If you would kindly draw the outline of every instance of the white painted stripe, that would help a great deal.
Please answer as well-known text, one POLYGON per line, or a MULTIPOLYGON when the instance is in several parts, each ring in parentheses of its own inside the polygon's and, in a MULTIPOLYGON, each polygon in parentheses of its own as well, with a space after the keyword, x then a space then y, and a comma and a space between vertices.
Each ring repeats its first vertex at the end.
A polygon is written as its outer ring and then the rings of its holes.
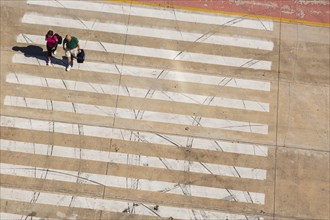
POLYGON ((268 40, 255 38, 244 36, 238 35, 240 34, 232 35, 220 35, 217 33, 209 33, 199 39, 198 42, 213 44, 218 45, 222 45, 238 47, 254 49, 258 49, 262 50, 273 51, 274 47, 274 43, 272 41, 268 40))
MULTIPOLYGON (((58 156, 67 158, 71 158, 93 160, 108 162, 123 164, 129 164, 137 166, 145 166, 166 169, 200 173, 236 177, 244 178, 266 180, 266 170, 243 167, 236 167, 218 164, 204 163, 197 162, 156 157, 152 157, 141 155, 128 154, 116 152, 107 152, 92 150, 63 147, 58 146, 53 151, 53 156, 58 156)), ((20 128, 43 131, 50 131, 73 134, 75 133, 79 133, 79 129, 85 135, 90 135, 90 129, 93 132, 98 132, 98 127, 80 125, 78 129, 78 124, 73 124, 34 120, 11 117, 1 116, 1 126, 20 128)), ((29 153, 28 147, 24 143, 19 142, 13 144, 9 144, 5 150, 9 150, 29 153)), ((37 152, 36 148, 37 144, 31 144, 30 147, 35 151, 32 153, 36 153, 47 155, 43 151, 37 152)), ((108 131, 108 138, 112 138, 111 132, 115 129, 105 129, 107 128, 101 130, 104 132, 108 131)), ((40 145, 43 150, 46 146, 40 145)))
POLYGON ((0 173, 2 174, 19 176, 42 179, 84 183, 86 184, 101 185, 112 187, 127 188, 132 189, 166 193, 169 194, 173 194, 208 198, 249 203, 260 204, 264 204, 265 197, 264 193, 247 192, 235 190, 228 190, 220 188, 208 187, 182 184, 160 181, 152 181, 144 179, 139 179, 97 174, 68 171, 65 170, 49 169, 38 167, 16 165, 1 163, 0 166, 0 173))
POLYGON ((208 128, 212 128, 245 132, 253 133, 268 134, 268 125, 249 122, 238 121, 204 117, 199 118, 199 116, 185 115, 157 112, 131 109, 110 107, 104 106, 69 102, 30 98, 11 96, 6 96, 4 100, 4 105, 10 106, 23 107, 38 109, 52 110, 56 111, 73 112, 91 115, 108 116, 136 120, 156 122, 167 123, 196 126, 208 128))
POLYGON ((152 27, 147 27, 135 26, 123 24, 112 23, 109 20, 107 23, 103 23, 96 21, 79 20, 67 17, 52 17, 46 16, 36 13, 27 13, 22 17, 22 22, 28 24, 47 25, 52 24, 52 26, 97 31, 122 34, 135 35, 147 37, 152 37, 164 39, 193 42, 197 42, 215 44, 241 47, 267 50, 272 51, 274 46, 273 42, 264 40, 256 39, 250 39, 246 37, 234 36, 218 36, 210 34, 205 36, 205 33, 197 33, 185 32, 179 31, 175 29, 163 29, 152 27))
MULTIPOLYGON (((197 138, 192 138, 183 136, 162 134, 158 133, 140 132, 112 128, 114 129, 108 129, 100 127, 96 127, 84 125, 85 128, 89 128, 85 131, 85 135, 87 135, 104 138, 123 139, 123 140, 143 142, 146 143, 159 144, 176 147, 184 147, 196 149, 201 149, 215 151, 220 151, 243 154, 261 156, 268 157, 268 147, 263 145, 255 144, 248 144, 244 143, 230 142, 219 140, 213 140, 197 138)), ((72 134, 77 134, 77 125, 69 125, 57 122, 55 122, 57 132, 72 134)), ((40 128, 41 130, 49 131, 53 131, 53 124, 51 121, 49 124, 49 129, 47 130, 46 127, 40 128)), ((5 127, 8 124, 4 123, 5 127)), ((10 117, 5 117, 8 119, 10 117)))
MULTIPOLYGON (((230 142, 219 140, 213 140, 197 138, 193 138, 182 136, 175 135, 159 134, 144 132, 134 132, 121 130, 121 137, 126 140, 139 141, 146 143, 159 144, 172 146, 177 147, 182 147, 207 150, 243 154, 259 156, 263 156, 264 157, 268 156, 268 147, 263 145, 255 144, 248 144, 244 143, 230 142)), ((98 136, 106 138, 107 137, 105 133, 99 130, 100 132, 98 136)), ((97 135, 97 131, 91 134, 92 135, 97 135)), ((120 138, 119 134, 117 138, 120 138)))
MULTIPOLYGON (((0 212, 0 219, 3 220, 24 220, 22 219, 29 220, 59 220, 61 219, 49 218, 44 218, 39 216, 38 217, 38 213, 36 213, 37 215, 35 216, 31 216, 21 215, 9 213, 0 212)), ((3 211, 5 211, 4 209, 3 211)))
POLYGON ((168 80, 172 80, 182 82, 189 82, 201 84, 238 88, 256 90, 265 91, 269 92, 270 90, 271 83, 269 82, 254 80, 250 80, 231 77, 224 77, 207 75, 202 73, 195 73, 176 71, 137 67, 124 65, 120 66, 120 73, 118 71, 114 65, 110 64, 103 64, 107 66, 108 72, 112 73, 116 73, 124 75, 128 75, 132 76, 141 77, 156 78, 168 80))
MULTIPOLYGON (((270 91, 270 82, 255 80, 250 80, 231 77, 227 77, 213 76, 201 73, 195 73, 178 71, 174 71, 161 69, 140 67, 124 65, 120 65, 120 72, 118 71, 118 67, 114 64, 101 63, 87 62, 89 67, 95 65, 95 71, 116 74, 127 75, 141 77, 154 78, 158 78, 167 80, 171 80, 183 82, 189 82, 202 84, 222 86, 228 87, 248 89, 266 91, 270 91)), ((25 34, 19 34, 17 37, 17 42, 28 43, 35 42, 32 36, 25 34)), ((79 67, 82 70, 91 70, 83 65, 79 67)))
MULTIPOLYGON (((118 200, 110 200, 96 198, 75 196, 72 201, 72 196, 62 194, 46 193, 42 192, 36 194, 32 191, 8 188, 1 187, 1 198, 11 200, 29 202, 34 199, 36 204, 45 204, 50 205, 83 208, 95 210, 100 210, 116 212, 122 212, 129 207, 132 213, 136 214, 152 216, 157 216, 152 211, 155 204, 141 203, 133 206, 133 202, 118 200)), ((160 206, 158 211, 156 212, 158 216, 165 217, 171 217, 179 219, 190 219, 190 217, 195 216, 197 220, 206 218, 211 219, 223 219, 227 218, 234 219, 247 219, 244 215, 231 214, 214 211, 202 210, 194 210, 186 208, 181 208, 165 206, 160 206)), ((56 212, 60 218, 70 219, 70 216, 66 216, 65 213, 56 212)))
MULTIPOLYGON (((215 96, 215 97, 185 93, 181 93, 157 90, 150 88, 145 89, 120 86, 115 86, 107 84, 91 83, 78 81, 66 80, 32 76, 26 73, 7 73, 6 82, 11 83, 36 86, 65 89, 76 91, 82 91, 96 93, 108 94, 125 96, 170 101, 178 102, 222 107, 256 111, 269 112, 269 104, 267 103, 254 101, 234 99, 219 97, 215 96)), ((20 57, 14 56, 13 61, 16 63, 20 63, 29 64, 29 61, 38 62, 35 58, 31 58, 27 61, 20 57)), ((74 67, 73 69, 78 69, 74 67)))
POLYGON ((109 13, 129 15, 157 18, 172 20, 192 22, 197 23, 212 24, 224 26, 230 26, 263 30, 273 30, 273 21, 267 20, 256 20, 248 18, 243 18, 236 16, 226 16, 217 14, 195 13, 189 11, 185 11, 174 9, 158 8, 144 7, 140 7, 132 5, 122 4, 100 3, 90 2, 84 1, 80 1, 78 5, 76 1, 58 0, 50 1, 46 1, 28 0, 27 2, 28 4, 45 6, 52 7, 63 7, 67 8, 109 13))
MULTIPOLYGON (((79 40, 80 45, 84 45, 83 48, 87 50, 96 51, 109 52, 134 55, 138 56, 151 57, 173 60, 177 60, 200 63, 220 65, 227 66, 249 68, 267 70, 271 70, 272 62, 270 61, 232 57, 216 55, 211 55, 199 53, 185 52, 170 50, 144 47, 109 43, 83 40, 79 40)), ((27 43, 27 39, 34 44, 45 45, 45 40, 44 36, 33 35, 25 34, 24 33, 24 37, 21 33, 17 38, 17 43, 27 43)))
MULTIPOLYGON (((266 91, 270 91, 270 82, 254 80, 250 80, 230 77, 223 77, 207 75, 202 73, 194 73, 177 71, 173 71, 161 69, 137 67, 133 66, 123 65, 120 66, 120 72, 118 72, 118 69, 115 64, 97 63, 91 62, 87 62, 88 66, 95 66, 95 70, 92 71, 103 72, 115 74, 127 75, 141 77, 154 78, 158 78, 167 80, 171 80, 183 82, 189 82, 202 84, 222 86, 229 87, 256 90, 266 91)), ((26 43, 30 43, 35 42, 34 35, 20 34, 17 37, 17 42, 26 43)), ((90 68, 87 68, 84 64, 78 69, 85 70, 90 70, 90 68)))
MULTIPOLYGON (((229 142, 218 140, 212 140, 197 138, 192 138, 183 136, 171 135, 159 134, 161 133, 137 132, 128 130, 111 128, 113 129, 108 129, 101 127, 90 126, 84 125, 85 129, 85 135, 104 138, 110 138, 122 140, 132 141, 136 141, 146 143, 159 144, 176 147, 184 147, 196 149, 200 149, 216 151, 220 151, 243 154, 261 156, 268 157, 268 147, 262 145, 252 144, 246 144, 234 142, 229 142)), ((56 131, 69 134, 77 134, 77 125, 65 123, 56 122, 56 131)), ((53 123, 49 121, 49 130, 46 129, 46 127, 40 127, 39 131, 40 130, 45 131, 53 131, 53 123)), ((10 123, 10 117, 2 116, 9 120, 2 125, 7 126, 9 125, 5 123, 10 123)))

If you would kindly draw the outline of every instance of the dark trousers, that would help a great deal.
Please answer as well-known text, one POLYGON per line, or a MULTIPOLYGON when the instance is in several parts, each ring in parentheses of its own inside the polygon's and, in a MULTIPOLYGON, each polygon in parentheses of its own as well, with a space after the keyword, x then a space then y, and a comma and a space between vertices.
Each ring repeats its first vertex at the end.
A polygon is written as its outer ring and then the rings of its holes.
POLYGON ((47 44, 47 53, 50 58, 52 56, 52 52, 56 50, 58 45, 57 43, 54 47, 49 47, 47 44))

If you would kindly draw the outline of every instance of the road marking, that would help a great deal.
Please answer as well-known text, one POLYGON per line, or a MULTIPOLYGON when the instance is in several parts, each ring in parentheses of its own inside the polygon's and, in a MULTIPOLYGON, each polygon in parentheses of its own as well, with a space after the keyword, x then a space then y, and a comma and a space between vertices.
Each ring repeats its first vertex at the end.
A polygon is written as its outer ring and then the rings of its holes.
MULTIPOLYGON (((133 206, 133 201, 114 200, 77 196, 76 195, 72 201, 72 196, 64 194, 58 194, 42 192, 36 194, 35 192, 26 190, 8 188, 6 187, 1 187, 1 198, 9 200, 29 202, 33 199, 36 200, 36 204, 45 204, 57 206, 59 205, 68 207, 70 204, 70 207, 83 208, 97 210, 101 210, 117 212, 122 212, 128 207, 133 206)), ((194 216, 193 214, 200 219, 204 216, 211 219, 222 219, 226 218, 237 219, 243 219, 246 217, 243 215, 232 214, 214 211, 202 210, 194 210, 186 208, 181 208, 166 206, 160 206, 158 211, 156 212, 159 216, 164 217, 171 217, 179 219, 185 219, 189 216, 194 216)), ((132 211, 135 214, 152 216, 156 215, 150 210, 154 210, 155 204, 141 203, 139 201, 132 211)), ((58 213, 61 218, 65 217, 65 213, 61 214, 63 213, 58 213)))
MULTIPOLYGON (((94 150, 83 149, 68 147, 54 146, 52 153, 52 156, 56 156, 66 158, 82 159, 86 160, 108 162, 122 164, 131 164, 135 166, 147 167, 183 171, 187 171, 195 173, 211 174, 216 175, 250 179, 265 180, 267 171, 263 169, 258 169, 245 167, 231 166, 224 165, 181 160, 140 155, 128 154, 116 152, 109 152, 94 150)), ((55 122, 33 120, 11 117, 1 116, 1 126, 43 131, 49 131, 52 122, 54 125, 54 132, 67 133, 69 132, 58 131, 58 127, 63 126, 70 127, 79 126, 76 124, 61 123, 55 122)), ((1 149, 17 152, 41 155, 48 155, 47 149, 48 145, 19 142, 6 141, 1 139, 1 149)), ((84 125, 80 125, 80 130, 84 130, 84 135, 89 135, 88 129, 91 128, 95 129, 95 127, 85 127, 84 125)), ((111 136, 110 131, 107 136, 111 136)))
MULTIPOLYGON (((120 140, 112 139, 113 143, 121 146, 125 149, 129 150, 129 152, 136 147, 143 145, 148 149, 156 147, 166 148, 166 149, 174 147, 175 150, 186 149, 191 149, 194 151, 206 150, 206 152, 214 154, 218 155, 220 153, 235 153, 249 156, 252 155, 262 157, 268 157, 268 146, 257 144, 240 143, 233 141, 226 141, 215 139, 214 140, 197 138, 193 138, 185 136, 173 135, 168 135, 160 133, 156 133, 124 130, 120 129, 113 129, 113 133, 121 134, 122 135, 120 140), (131 149, 131 142, 135 143, 131 149)), ((54 129, 50 129, 47 131, 31 131, 27 129, 15 129, 2 127, 2 137, 5 139, 25 141, 30 142, 36 141, 31 139, 31 135, 37 135, 41 137, 48 137, 49 133, 48 132, 54 129), (7 136, 9 131, 19 135, 23 134, 22 138, 16 139, 15 135, 13 139, 7 136)), ((102 143, 95 149, 108 149, 107 147, 111 137, 101 137, 96 133, 92 136, 87 138, 87 140, 92 139, 102 143)), ((62 136, 71 140, 73 146, 77 147, 77 143, 73 140, 77 135, 54 133, 55 137, 62 136)), ((94 147, 89 145, 82 145, 87 149, 94 149, 94 147)), ((50 144, 49 140, 42 141, 38 143, 50 144)))
MULTIPOLYGON (((205 53, 200 49, 180 52, 177 48, 166 49, 118 44, 111 41, 105 42, 79 40, 87 51, 108 52, 126 54, 149 61, 154 57, 164 59, 165 64, 175 60, 188 61, 173 64, 191 64, 199 68, 200 63, 222 65, 223 70, 208 76, 201 67, 200 73, 176 71, 177 65, 170 71, 161 69, 93 62, 87 61, 83 64, 74 64, 73 75, 66 76, 67 81, 61 79, 62 75, 43 74, 33 71, 32 67, 44 65, 46 57, 26 57, 22 54, 15 54, 12 59, 14 64, 23 64, 19 68, 28 67, 32 72, 28 70, 20 72, 15 69, 7 73, 6 84, 10 90, 5 94, 4 107, 6 116, 1 116, 1 126, 9 131, 15 128, 22 129, 39 135, 53 132, 60 137, 77 137, 81 135, 89 141, 98 137, 126 147, 118 151, 113 149, 109 152, 106 148, 80 147, 76 144, 56 142, 60 145, 47 145, 48 141, 41 140, 38 145, 35 140, 23 138, 24 142, 16 141, 15 137, 1 140, 1 150, 6 155, 16 155, 1 163, 1 174, 8 175, 6 186, 25 189, 25 185, 15 182, 26 177, 37 182, 42 178, 55 188, 55 181, 64 181, 64 185, 79 191, 73 183, 99 184, 127 191, 131 189, 145 190, 147 194, 161 195, 159 191, 168 190, 168 198, 188 193, 193 199, 200 198, 206 201, 232 202, 233 194, 239 203, 222 207, 208 205, 215 210, 225 210, 233 212, 251 213, 254 208, 264 206, 266 199, 263 184, 266 184, 268 164, 268 146, 198 138, 198 133, 186 133, 183 128, 187 125, 209 137, 219 138, 218 132, 227 139, 243 136, 245 141, 251 135, 262 139, 268 137, 268 125, 249 122, 245 122, 246 116, 238 118, 240 121, 219 119, 214 113, 208 118, 203 118, 193 126, 193 118, 187 113, 148 107, 148 111, 137 111, 132 107, 114 108, 110 102, 92 105, 82 99, 64 99, 61 90, 79 95, 84 91, 96 98, 106 93, 108 98, 117 96, 120 100, 131 100, 135 103, 142 98, 155 99, 147 103, 169 103, 192 103, 199 108, 209 105, 225 107, 218 110, 236 111, 253 115, 262 112, 270 112, 271 83, 264 80, 251 80, 249 75, 232 73, 231 70, 246 71, 252 75, 264 73, 271 74, 272 62, 258 57, 240 56, 238 50, 250 53, 258 49, 261 53, 272 53, 274 42, 270 40, 245 36, 230 36, 213 30, 209 33, 198 33, 191 30, 195 21, 203 31, 211 24, 220 29, 224 26, 244 27, 242 33, 255 30, 268 36, 273 35, 273 21, 262 23, 257 20, 233 17, 218 16, 167 9, 162 10, 129 5, 108 4, 100 2, 74 1, 37 1, 27 0, 28 4, 52 7, 72 9, 76 12, 93 11, 107 13, 117 18, 125 18, 125 15, 140 16, 139 25, 125 25, 121 19, 117 23, 106 16, 100 22, 96 19, 85 19, 81 16, 59 16, 52 17, 48 14, 28 12, 22 18, 23 23, 48 27, 51 21, 52 27, 87 30, 108 35, 112 33, 134 35, 140 39, 144 37, 154 37, 152 44, 161 39, 179 41, 180 45, 195 42, 206 48, 216 45, 235 46, 236 57, 230 57, 230 53, 205 53), (74 168, 47 165, 40 162, 48 160, 53 162, 66 161, 72 165, 85 161, 86 165, 110 163, 122 168, 130 167, 140 174, 130 175, 139 179, 129 178, 125 172, 118 173, 108 170, 113 176, 107 176, 95 168, 81 172, 74 168), (219 178, 232 181, 234 190, 226 190, 226 183, 193 182, 175 185, 180 173, 191 172, 193 177, 202 176, 219 178), (220 151, 218 160, 205 159, 202 155, 188 159, 182 155, 176 156, 175 151, 180 147, 200 149, 200 154, 207 155, 203 150, 220 151), (164 27, 141 21, 142 19, 155 18, 167 25, 179 21, 187 26, 183 32, 175 28, 164 27), (150 148, 152 143, 159 144, 158 148, 170 146, 174 148, 166 152, 147 153, 143 150, 150 148), (170 175, 152 177, 138 172, 158 169, 170 175), (47 96, 38 95, 37 90, 49 90, 47 86, 58 93, 57 99, 47 96), (135 118, 142 118, 150 128, 146 129, 139 127, 141 123, 135 118), (240 75, 245 79, 222 77, 221 73, 225 75, 240 75), (171 87, 177 82, 178 82, 186 88, 171 87), (247 187, 243 183, 258 183, 261 189, 252 184, 247 187), (91 83, 87 73, 94 77, 99 77, 91 83), (175 133, 166 131, 168 125, 173 127, 175 133), (23 89, 26 93, 20 94, 13 89, 23 89), (139 125, 124 125, 133 120, 139 125), (34 163, 24 158, 39 158, 34 163), (222 151, 246 155, 231 155, 222 151), (80 124, 70 118, 76 116, 80 124), (204 126, 205 130, 199 130, 198 125, 204 126), (154 89, 150 82, 157 83, 154 89), (216 90, 208 93, 208 88, 216 90), (84 71, 80 77, 79 69, 84 71), (143 83, 134 82, 135 78, 143 83), (27 115, 36 119, 27 119, 27 115), (111 122, 115 117, 119 120, 111 122), (123 81, 118 81, 119 75, 123 81), (151 133, 155 131, 166 133, 151 133), (36 116, 32 114, 41 112, 36 116)), ((53 206, 62 205, 60 201, 64 201, 65 207, 78 207, 95 210, 106 210, 120 212, 128 208, 136 214, 177 218, 218 219, 235 218, 254 219, 259 217, 230 214, 185 208, 163 207, 156 214, 152 211, 154 204, 140 204, 137 208, 128 197, 107 197, 111 200, 101 200, 99 195, 92 195, 99 198, 87 198, 88 194, 81 193, 76 196, 67 188, 61 194, 41 193, 40 199, 35 200, 36 204, 51 202, 53 206)), ((19 45, 45 45, 44 36, 20 33, 16 40, 19 45)), ((31 191, 5 188, 8 201, 14 198, 9 195, 27 195, 26 203, 37 197, 31 191)), ((57 70, 52 67, 64 69, 65 62, 55 58, 54 64, 50 68, 53 73, 57 70)), ((187 207, 183 201, 169 205, 187 207)), ((139 201, 155 201, 147 198, 134 197, 139 201)), ((191 206, 205 208, 195 201, 191 206)), ((267 123, 268 118, 257 122, 267 123)), ((273 114, 261 113, 265 117, 273 114)), ((28 7, 32 12, 35 7, 28 7)), ((204 65, 209 68, 215 65, 204 65)), ((36 7, 40 11, 44 7, 36 7)), ((57 188, 54 193, 61 192, 57 188)))
MULTIPOLYGON (((232 12, 222 10, 218 10, 203 8, 190 7, 186 6, 182 6, 170 4, 163 4, 147 2, 143 1, 121 0, 107 0, 110 2, 115 2, 119 4, 126 4, 135 6, 137 5, 139 6, 146 7, 160 8, 161 10, 165 8, 170 8, 178 11, 179 10, 184 10, 196 13, 200 13, 211 14, 209 13, 216 15, 238 17, 246 19, 260 20, 263 24, 264 21, 274 21, 294 23, 310 25, 321 26, 329 27, 330 23, 326 22, 321 22, 298 19, 279 17, 263 15, 259 15, 254 13, 252 14, 248 13, 232 12)), ((272 25, 270 28, 264 27, 264 29, 269 30, 273 28, 273 23, 271 23, 272 25)))
MULTIPOLYGON (((89 83, 79 81, 65 80, 43 77, 32 76, 25 73, 9 73, 6 78, 6 82, 16 84, 28 85, 46 87, 71 90, 76 91, 81 91, 104 94, 120 95, 122 96, 146 98, 158 100, 175 101, 173 102, 189 103, 230 108, 265 112, 269 112, 269 103, 260 102, 254 101, 233 99, 214 96, 208 96, 185 93, 181 93, 166 91, 148 89, 134 88, 126 86, 115 86, 107 84, 89 83)), ((24 58, 23 55, 18 55, 13 57, 13 62, 16 63, 30 64, 39 65, 37 58, 24 58)), ((55 67, 63 68, 63 66, 54 64, 55 67)), ((73 69, 77 69, 75 66, 73 69)))
MULTIPOLYGON (((9 213, 0 212, 0 219, 5 220, 11 220, 22 219, 23 216, 25 216, 25 215, 21 215, 9 213)), ((1 186, 0 191, 2 191, 3 187, 2 188, 1 186)), ((26 219, 28 219, 28 216, 26 216, 26 219)), ((47 218, 47 220, 52 220, 48 218, 47 218)), ((38 216, 33 216, 36 217, 40 217, 38 216)), ((5 211, 5 207, 4 210, 2 211, 5 211)), ((1 195, 0 198, 2 198, 1 195)), ((9 194, 8 192, 7 194, 9 194)), ((41 217, 40 219, 42 219, 41 217)))
MULTIPOLYGON (((183 82, 188 82, 204 84, 211 85, 215 85, 247 89, 265 91, 270 91, 270 82, 258 80, 254 80, 242 79, 233 77, 229 77, 213 76, 201 73, 189 72, 176 71, 153 68, 142 67, 123 65, 120 66, 120 72, 118 72, 118 65, 107 63, 109 64, 102 63, 88 62, 89 66, 94 66, 97 68, 93 71, 118 74, 152 78, 158 78, 183 82)), ((23 34, 19 34, 16 39, 17 42, 22 43, 26 43, 30 44, 32 43, 36 43, 44 45, 44 38, 36 35, 23 34)), ((79 68, 82 70, 91 70, 83 65, 79 68)), ((100 44, 95 47, 99 47, 102 45, 100 44)))
POLYGON ((40 167, 36 167, 17 165, 12 164, 0 163, 0 173, 2 174, 36 178, 52 180, 56 180, 70 182, 77 182, 87 184, 105 185, 106 186, 122 188, 130 188, 138 190, 144 190, 148 191, 187 196, 201 197, 226 200, 227 201, 232 201, 249 203, 260 204, 264 204, 264 193, 247 192, 235 190, 210 187, 192 185, 188 184, 182 184, 160 181, 154 181, 143 179, 139 179, 98 174, 68 171, 67 170, 47 169, 40 167))
POLYGON ((265 50, 272 51, 274 46, 274 43, 270 41, 258 39, 250 39, 246 37, 242 37, 238 36, 233 38, 232 36, 220 36, 218 39, 218 36, 209 34, 210 35, 205 35, 205 33, 196 33, 184 32, 173 29, 173 30, 161 28, 135 26, 131 25, 112 23, 111 22, 105 23, 95 21, 79 20, 71 18, 50 17, 36 13, 27 13, 23 16, 22 21, 24 23, 38 25, 47 25, 52 22, 52 26, 63 27, 86 30, 97 31, 112 33, 124 34, 158 38, 182 41, 195 42, 200 42, 214 44, 234 46, 249 48, 261 49, 265 50))
MULTIPOLYGON (((186 52, 170 50, 154 48, 135 46, 120 44, 116 44, 104 42, 100 42, 83 40, 79 40, 81 46, 82 45, 85 50, 95 51, 108 52, 133 55, 138 56, 159 58, 171 60, 175 60, 192 62, 236 67, 248 68, 264 70, 271 70, 272 65, 272 61, 267 61, 250 58, 250 59, 234 57, 223 56, 217 55, 211 55, 199 53, 186 52)), ((45 44, 44 36, 40 36, 34 35, 24 34, 24 36, 20 35, 16 38, 18 43, 27 43, 26 38, 34 44, 43 45, 45 44)))
POLYGON ((226 26, 232 26, 237 27, 254 29, 261 30, 265 30, 265 26, 267 28, 266 31, 272 31, 274 26, 273 21, 262 20, 258 20, 246 18, 240 18, 229 16, 214 15, 210 14, 194 13, 190 11, 184 12, 177 10, 174 13, 173 9, 159 8, 153 8, 139 7, 133 4, 123 4, 103 3, 99 3, 84 1, 77 4, 75 2, 59 0, 49 1, 42 1, 28 0, 27 4, 44 6, 51 7, 65 8, 108 13, 117 14, 131 15, 135 16, 139 16, 143 15, 145 17, 158 18, 170 20, 174 20, 198 23, 219 25, 226 26))
POLYGON ((260 124, 256 123, 214 118, 201 117, 197 122, 195 118, 199 116, 174 114, 149 111, 144 111, 133 109, 128 109, 115 107, 111 107, 78 103, 58 101, 30 98, 11 96, 6 96, 4 100, 4 105, 48 110, 70 112, 92 115, 108 116, 136 120, 170 123, 175 124, 191 125, 203 127, 223 129, 252 133, 268 134, 268 126, 265 124, 260 124))

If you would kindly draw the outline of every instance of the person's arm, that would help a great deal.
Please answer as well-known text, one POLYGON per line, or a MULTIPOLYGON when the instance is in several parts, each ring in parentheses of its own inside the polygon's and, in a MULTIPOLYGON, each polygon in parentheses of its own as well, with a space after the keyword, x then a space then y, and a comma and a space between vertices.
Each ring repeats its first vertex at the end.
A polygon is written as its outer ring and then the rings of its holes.
POLYGON ((63 41, 63 50, 66 50, 66 44, 67 42, 65 38, 63 41))
POLYGON ((79 53, 81 49, 80 50, 80 46, 78 38, 75 38, 75 39, 77 43, 77 47, 79 53))

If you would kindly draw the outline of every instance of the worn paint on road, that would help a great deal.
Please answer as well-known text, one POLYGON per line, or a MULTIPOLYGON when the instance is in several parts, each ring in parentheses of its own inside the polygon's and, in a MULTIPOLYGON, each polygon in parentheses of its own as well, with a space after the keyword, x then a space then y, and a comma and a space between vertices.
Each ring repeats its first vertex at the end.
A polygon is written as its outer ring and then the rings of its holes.
POLYGON ((208 12, 218 12, 226 14, 240 15, 248 17, 263 18, 287 22, 294 22, 312 25, 330 26, 330 0, 322 0, 318 1, 314 0, 267 0, 269 1, 261 0, 233 0, 223 1, 201 0, 182 0, 178 1, 164 0, 110 0, 117 2, 124 2, 136 4, 158 5, 164 7, 169 7, 193 10, 208 12))

